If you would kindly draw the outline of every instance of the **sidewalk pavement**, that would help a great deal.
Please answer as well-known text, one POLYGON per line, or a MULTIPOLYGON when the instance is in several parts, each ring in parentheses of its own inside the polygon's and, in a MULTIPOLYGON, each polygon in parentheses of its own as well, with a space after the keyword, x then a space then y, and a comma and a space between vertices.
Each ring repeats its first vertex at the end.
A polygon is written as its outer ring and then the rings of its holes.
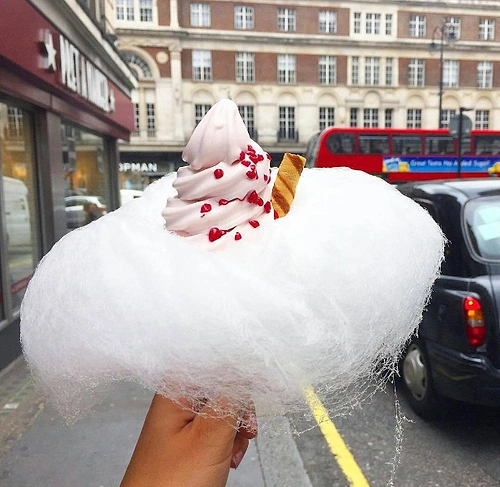
MULTIPOLYGON (((0 487, 118 487, 131 455, 153 394, 132 383, 121 384, 108 396, 107 400, 74 425, 68 426, 57 412, 41 400, 33 387, 27 366, 22 358, 0 374, 0 487)), ((251 442, 249 449, 238 469, 231 471, 227 487, 310 487, 310 483, 291 435, 283 433, 278 436, 259 433, 257 439, 251 442)), ((281 431, 285 431, 287 422, 284 418, 279 418, 281 431)))

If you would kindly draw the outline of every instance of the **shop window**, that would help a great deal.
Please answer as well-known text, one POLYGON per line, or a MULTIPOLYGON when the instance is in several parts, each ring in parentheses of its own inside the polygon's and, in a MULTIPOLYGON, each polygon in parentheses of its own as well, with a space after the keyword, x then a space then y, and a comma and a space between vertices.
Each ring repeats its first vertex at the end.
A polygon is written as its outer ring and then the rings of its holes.
POLYGON ((0 281, 9 283, 10 289, 0 292, 0 320, 9 319, 17 312, 29 281, 40 257, 39 244, 39 217, 36 203, 37 199, 35 171, 33 120, 29 113, 17 107, 0 103, 0 205, 2 228, 0 234, 1 240, 0 245, 5 251, 1 253, 0 271, 7 275, 0 274, 0 281))
POLYGON ((83 226, 99 218, 108 212, 109 188, 106 153, 103 138, 90 133, 68 124, 61 124, 65 185, 65 195, 66 225, 69 230, 83 226))

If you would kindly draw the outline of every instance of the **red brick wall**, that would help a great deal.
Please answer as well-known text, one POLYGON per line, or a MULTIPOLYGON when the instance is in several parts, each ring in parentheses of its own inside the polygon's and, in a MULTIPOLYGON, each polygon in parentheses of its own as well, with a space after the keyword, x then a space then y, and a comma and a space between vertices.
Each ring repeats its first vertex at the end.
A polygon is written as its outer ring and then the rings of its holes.
POLYGON ((165 48, 145 47, 143 49, 149 53, 156 62, 156 57, 157 53, 161 51, 165 51, 169 57, 168 61, 164 64, 156 63, 160 71, 160 77, 171 77, 171 73, 170 54, 169 50, 165 48))
POLYGON ((263 83, 269 82, 272 83, 277 83, 277 53, 255 53, 255 59, 256 82, 263 83))
POLYGON ((348 60, 347 56, 337 56, 337 84, 340 85, 346 85, 347 83, 347 78, 348 60))
POLYGON ((399 68, 398 66, 399 74, 399 78, 398 83, 400 86, 404 86, 408 85, 408 71, 409 59, 407 58, 399 58, 399 68))
POLYGON ((429 59, 425 61, 425 86, 439 86, 440 74, 439 58, 434 60, 434 59, 429 59))
POLYGON ((318 56, 312 55, 303 55, 301 54, 296 56, 296 71, 297 75, 296 78, 298 83, 317 84, 319 79, 318 56))
POLYGON ((494 62, 493 65, 493 88, 500 88, 500 63, 496 62, 494 62))
POLYGON ((235 53, 232 51, 212 51, 212 79, 215 81, 227 80, 234 81, 235 79, 235 53))
POLYGON ((158 1, 158 19, 159 25, 167 26, 170 25, 170 0, 166 0, 162 1, 158 1))
POLYGON ((192 50, 186 49, 184 49, 181 54, 182 74, 182 78, 184 79, 191 80, 192 78, 192 50))
POLYGON ((461 60, 459 63, 459 87, 470 87, 474 88, 477 84, 477 62, 475 61, 461 60))

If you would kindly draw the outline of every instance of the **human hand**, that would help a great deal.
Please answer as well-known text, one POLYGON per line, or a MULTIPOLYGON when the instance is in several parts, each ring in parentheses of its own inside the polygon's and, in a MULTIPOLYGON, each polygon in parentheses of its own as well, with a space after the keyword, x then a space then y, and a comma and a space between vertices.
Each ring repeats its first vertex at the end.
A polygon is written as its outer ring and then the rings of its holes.
POLYGON ((143 428, 127 470, 120 487, 225 487, 230 468, 237 468, 245 453, 250 440, 256 436, 256 426, 255 413, 252 408, 244 412, 243 418, 233 415, 222 418, 215 412, 223 405, 222 399, 218 404, 208 402, 201 408, 200 415, 183 408, 163 396, 155 394, 146 418, 143 428), (242 418, 245 425, 255 421, 255 428, 242 427, 238 428, 238 423, 242 418))

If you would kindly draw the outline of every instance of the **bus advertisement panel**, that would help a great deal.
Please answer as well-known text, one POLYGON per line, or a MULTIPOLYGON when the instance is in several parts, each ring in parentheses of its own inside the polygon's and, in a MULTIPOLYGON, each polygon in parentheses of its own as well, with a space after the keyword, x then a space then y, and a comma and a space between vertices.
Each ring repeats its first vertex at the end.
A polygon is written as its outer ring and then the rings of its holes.
POLYGON ((342 128, 330 127, 312 137, 309 143, 306 156, 309 167, 349 167, 382 177, 390 182, 431 179, 462 177, 474 177, 497 176, 500 172, 500 132, 488 131, 472 131, 470 135, 462 138, 462 149, 459 155, 457 139, 445 129, 430 130, 418 129, 408 129, 342 128))

